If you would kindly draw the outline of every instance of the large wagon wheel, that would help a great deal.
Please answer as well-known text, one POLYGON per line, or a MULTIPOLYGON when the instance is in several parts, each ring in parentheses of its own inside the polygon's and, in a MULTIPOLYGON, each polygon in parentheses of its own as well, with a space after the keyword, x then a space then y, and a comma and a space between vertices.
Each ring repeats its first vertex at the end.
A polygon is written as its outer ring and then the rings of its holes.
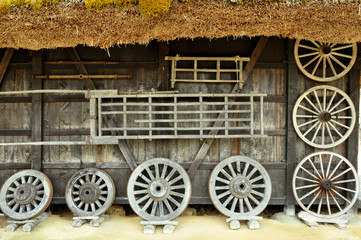
POLYGON ((67 184, 65 193, 65 197, 67 205, 72 212, 77 216, 98 216, 106 212, 110 208, 113 203, 115 196, 115 186, 113 181, 111 177, 105 172, 101 170, 97 169, 87 168, 89 169, 83 169, 75 173, 70 179, 67 184))
POLYGON ((2 187, 0 194, 0 206, 3 213, 7 216, 15 220, 24 220, 33 218, 44 212, 51 202, 53 194, 53 188, 51 182, 47 176, 39 171, 33 170, 24 170, 16 173, 6 180, 2 187))
POLYGON ((168 159, 160 158, 156 158, 144 162, 137 167, 132 173, 129 179, 127 189, 127 194, 130 205, 136 214, 146 220, 151 221, 163 221, 172 220, 181 215, 188 205, 191 195, 191 183, 186 171, 177 163, 168 159))
POLYGON ((233 156, 220 162, 213 170, 209 179, 209 194, 214 206, 223 214, 229 217, 236 218, 249 217, 258 215, 266 208, 271 196, 271 180, 265 168, 259 163, 253 159, 243 156, 233 156))
POLYGON ((349 96, 338 88, 332 86, 322 85, 308 89, 300 96, 296 102, 293 111, 293 124, 296 132, 301 139, 311 146, 318 148, 330 148, 336 146, 346 140, 352 131, 356 120, 356 113, 355 108, 349 96))
POLYGON ((296 63, 301 72, 311 79, 316 81, 325 82, 337 80, 346 74, 352 67, 356 61, 357 53, 357 43, 347 44, 326 43, 322 42, 301 40, 297 40, 294 49, 294 54, 296 63))
POLYGON ((324 151, 313 153, 305 157, 297 166, 294 172, 292 183, 292 186, 295 199, 302 209, 314 216, 327 219, 336 217, 346 213, 355 203, 357 199, 359 190, 359 185, 357 173, 355 169, 347 159, 340 155, 332 152, 324 151), (335 204, 335 208, 331 206, 335 204))

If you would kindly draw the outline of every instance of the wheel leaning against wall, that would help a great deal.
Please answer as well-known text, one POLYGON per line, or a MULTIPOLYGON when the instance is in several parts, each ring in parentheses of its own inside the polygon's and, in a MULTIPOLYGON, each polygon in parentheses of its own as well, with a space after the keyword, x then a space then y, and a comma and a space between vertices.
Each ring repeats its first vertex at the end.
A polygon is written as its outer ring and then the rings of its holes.
POLYGON ((299 137, 308 144, 316 148, 329 148, 337 146, 347 139, 354 127, 356 120, 356 112, 352 101, 346 93, 335 87, 326 85, 320 85, 306 90, 297 100, 293 109, 293 113, 292 115, 294 128, 299 137))
POLYGON ((41 172, 36 170, 23 170, 14 174, 4 182, 0 194, 0 208, 5 215, 15 220, 24 220, 33 218, 38 216, 46 210, 52 200, 53 192, 52 184, 49 178, 41 172))
POLYGON ((188 205, 191 195, 191 182, 189 176, 182 166, 175 162, 164 158, 155 158, 146 161, 139 165, 132 173, 129 179, 127 187, 127 193, 129 204, 137 215, 148 221, 165 221, 172 220, 181 215, 188 205))
POLYGON ((297 166, 294 172, 292 183, 293 194, 297 202, 302 209, 314 216, 327 219, 334 218, 344 214, 354 205, 357 199, 359 191, 359 184, 357 172, 350 162, 342 156, 336 153, 325 151, 313 153, 305 157, 297 166), (331 207, 331 205, 335 205, 337 207, 331 207))
POLYGON ((239 218, 259 215, 266 207, 271 197, 272 187, 270 178, 264 167, 257 161, 251 158, 243 156, 233 156, 220 162, 213 170, 209 179, 209 194, 214 206, 223 214, 229 217, 239 218))
POLYGON ((65 197, 67 205, 72 212, 77 216, 99 216, 107 211, 112 205, 114 201, 115 195, 115 186, 113 181, 111 177, 105 172, 101 170, 92 168, 86 168, 88 169, 83 169, 77 172, 71 177, 66 186, 65 197))
POLYGON ((327 43, 315 41, 299 40, 295 41, 294 54, 296 63, 301 72, 309 78, 316 81, 327 82, 336 80, 347 74, 353 66, 356 60, 357 54, 357 43, 347 44, 327 43))

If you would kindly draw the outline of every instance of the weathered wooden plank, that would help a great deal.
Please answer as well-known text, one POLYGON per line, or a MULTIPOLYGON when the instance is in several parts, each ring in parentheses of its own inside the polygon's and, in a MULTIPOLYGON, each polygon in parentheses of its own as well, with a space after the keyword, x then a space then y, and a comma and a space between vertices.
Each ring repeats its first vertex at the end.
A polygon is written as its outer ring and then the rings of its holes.
POLYGON ((0 87, 5 75, 14 52, 14 49, 12 48, 7 48, 0 64, 0 87))
POLYGON ((292 113, 294 105, 297 99, 297 79, 298 71, 297 66, 294 59, 294 40, 288 39, 288 64, 287 87, 287 100, 288 98, 287 107, 287 135, 286 139, 287 146, 286 150, 287 162, 286 183, 285 181, 286 196, 285 213, 289 215, 295 215, 295 201, 292 190, 292 182, 293 172, 295 168, 296 160, 296 134, 292 122, 292 113))
MULTIPOLYGON (((42 127, 43 111, 42 94, 32 94, 32 113, 31 117, 32 141, 37 142, 42 141, 42 133, 43 125, 42 127)), ((34 51, 32 57, 32 67, 33 75, 38 75, 42 74, 43 70, 43 63, 42 65, 43 57, 43 51, 34 51)), ((42 162, 42 146, 34 146, 32 149, 32 156, 31 160, 33 169, 40 170, 42 162)), ((43 89, 43 80, 38 79, 32 81, 32 89, 34 90, 43 89)))
MULTIPOLYGON (((359 125, 357 120, 356 123, 349 137, 348 136, 346 151, 347 155, 347 159, 352 163, 354 167, 358 170, 358 163, 359 141, 359 125)), ((349 87, 349 95, 355 107, 356 113, 356 119, 359 115, 360 91, 360 70, 354 67, 350 72, 350 78, 348 83, 349 87)), ((353 208, 350 210, 356 217, 358 210, 358 204, 355 204, 353 208)), ((355 64, 355 66, 361 66, 361 59, 358 59, 355 64)), ((355 183, 350 183, 353 184, 355 183)))
MULTIPOLYGON (((73 61, 81 61, 81 60, 78 54, 74 48, 66 48, 66 50, 70 57, 73 61)), ((76 69, 77 69, 80 74, 88 74, 88 72, 84 65, 82 64, 75 64, 76 69)), ((88 89, 94 90, 95 88, 95 86, 92 80, 90 79, 83 79, 83 81, 88 89)))
MULTIPOLYGON (((251 56, 250 60, 243 71, 243 82, 247 81, 248 78, 264 48, 269 38, 265 37, 261 37, 251 56)), ((188 171, 188 175, 189 175, 191 179, 193 178, 200 164, 204 157, 207 153, 213 141, 213 139, 209 139, 205 140, 193 161, 192 165, 188 171)), ((233 88, 231 93, 235 93, 239 90, 238 85, 237 83, 233 88)), ((214 124, 214 127, 220 126, 224 123, 220 121, 219 121, 214 124)), ((212 130, 209 134, 215 135, 219 132, 216 130, 212 130)), ((220 113, 219 117, 223 116, 220 113)))

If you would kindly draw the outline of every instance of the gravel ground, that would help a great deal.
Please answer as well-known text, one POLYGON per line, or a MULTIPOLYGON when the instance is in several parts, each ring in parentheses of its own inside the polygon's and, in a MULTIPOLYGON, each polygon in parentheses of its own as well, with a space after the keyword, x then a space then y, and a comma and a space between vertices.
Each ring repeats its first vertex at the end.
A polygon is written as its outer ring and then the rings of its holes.
MULTIPOLYGON (((316 229, 308 227, 304 224, 297 226, 289 226, 269 218, 269 213, 263 216, 266 218, 261 222, 261 229, 257 230, 249 230, 244 222, 241 223, 241 229, 237 230, 230 230, 226 221, 226 217, 221 215, 214 211, 195 211, 195 209, 188 209, 186 213, 178 218, 179 224, 172 235, 162 234, 162 227, 158 227, 154 235, 147 235, 143 234, 143 228, 139 223, 141 219, 129 211, 124 211, 121 207, 114 209, 107 216, 100 228, 92 228, 88 223, 79 228, 75 228, 71 227, 72 214, 68 211, 53 211, 53 214, 46 220, 38 225, 32 232, 28 233, 23 232, 21 228, 12 233, 5 232, 6 220, 0 221, 0 240, 18 240, 73 239, 85 239, 89 240, 110 239, 125 239, 129 240, 144 239, 154 239, 161 240, 170 238, 175 240, 224 239, 228 240, 235 239, 250 239, 255 240, 276 239, 278 240, 283 239, 292 240, 297 239, 311 240, 323 239, 321 240, 348 239, 361 239, 361 224, 357 223, 351 224, 349 230, 341 230, 330 224, 325 225, 323 224, 316 229), (127 216, 119 216, 124 214, 127 212, 127 216)), ((361 218, 361 212, 358 217, 361 218)))

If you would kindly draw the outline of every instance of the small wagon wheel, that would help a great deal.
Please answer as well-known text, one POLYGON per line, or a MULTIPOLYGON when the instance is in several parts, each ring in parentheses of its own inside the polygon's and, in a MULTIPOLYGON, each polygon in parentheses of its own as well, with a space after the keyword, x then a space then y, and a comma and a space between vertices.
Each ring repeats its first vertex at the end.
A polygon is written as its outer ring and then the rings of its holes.
POLYGON ((77 216, 98 216, 106 212, 110 208, 113 203, 115 196, 115 186, 113 181, 109 175, 105 172, 98 169, 89 168, 87 169, 83 169, 77 172, 71 177, 66 186, 65 197, 67 205, 72 212, 77 216))
POLYGON ((357 53, 357 47, 356 43, 346 44, 328 43, 313 41, 297 40, 294 49, 294 55, 296 63, 301 72, 309 78, 316 81, 325 82, 337 80, 346 74, 352 67, 356 61, 357 53))
POLYGON ((0 194, 0 206, 3 213, 7 216, 15 220, 24 220, 33 218, 44 212, 51 202, 53 194, 53 188, 51 182, 47 176, 40 171, 32 170, 24 170, 16 173, 6 180, 2 187, 0 194))
POLYGON ((151 221, 161 221, 172 220, 181 215, 188 205, 191 195, 191 183, 186 171, 177 163, 168 159, 162 158, 156 158, 144 162, 137 167, 132 173, 129 179, 127 189, 127 194, 130 205, 136 214, 146 220, 151 221))
POLYGON ((305 157, 297 166, 294 172, 292 183, 293 193, 296 200, 302 209, 314 216, 327 219, 336 217, 346 213, 355 203, 358 197, 359 187, 358 177, 355 169, 347 159, 340 155, 332 152, 323 151, 319 152, 313 153, 305 157), (335 205, 335 207, 330 206, 335 205))
POLYGON ((296 132, 303 141, 312 146, 318 148, 330 148, 336 146, 346 140, 352 131, 356 120, 356 111, 351 99, 348 95, 336 87, 324 85, 320 85, 309 89, 300 96, 296 102, 293 111, 293 124, 296 132))
POLYGON ((259 163, 253 159, 243 156, 233 156, 220 162, 213 170, 209 179, 209 194, 214 206, 223 214, 229 217, 242 217, 255 216, 261 213, 266 207, 270 199, 272 189, 270 177, 264 167, 259 163))

